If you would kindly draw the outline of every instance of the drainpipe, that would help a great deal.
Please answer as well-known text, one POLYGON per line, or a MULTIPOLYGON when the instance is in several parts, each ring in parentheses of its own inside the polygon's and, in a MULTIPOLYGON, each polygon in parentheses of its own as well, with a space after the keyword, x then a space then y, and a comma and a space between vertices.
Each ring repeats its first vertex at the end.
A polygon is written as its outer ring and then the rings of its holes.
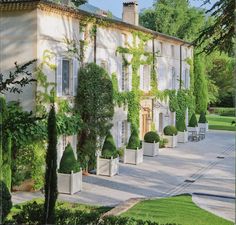
POLYGON ((97 48, 97 26, 95 26, 94 29, 95 29, 94 36, 94 63, 96 63, 97 48))
MULTIPOLYGON (((154 67, 152 68, 154 73, 155 69, 155 39, 153 35, 152 42, 152 47, 153 61, 153 65, 152 66, 154 67)), ((154 99, 152 99, 152 121, 153 123, 154 115, 154 108, 153 110, 154 106, 154 99)))

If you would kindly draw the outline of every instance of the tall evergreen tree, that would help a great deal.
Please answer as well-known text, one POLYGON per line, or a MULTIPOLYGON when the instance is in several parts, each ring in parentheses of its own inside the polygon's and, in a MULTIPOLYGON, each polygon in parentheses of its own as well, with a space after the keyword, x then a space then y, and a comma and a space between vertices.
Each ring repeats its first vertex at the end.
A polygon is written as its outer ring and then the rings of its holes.
POLYGON ((55 106, 53 105, 50 110, 48 118, 48 123, 47 127, 48 133, 48 146, 46 156, 46 163, 45 184, 45 194, 44 213, 44 220, 45 224, 55 224, 55 206, 57 198, 58 193, 57 188, 57 138, 56 119, 55 106))
POLYGON ((196 113, 204 112, 207 110, 208 98, 207 79, 206 80, 205 67, 202 58, 199 56, 195 56, 194 61, 194 95, 196 99, 196 113))

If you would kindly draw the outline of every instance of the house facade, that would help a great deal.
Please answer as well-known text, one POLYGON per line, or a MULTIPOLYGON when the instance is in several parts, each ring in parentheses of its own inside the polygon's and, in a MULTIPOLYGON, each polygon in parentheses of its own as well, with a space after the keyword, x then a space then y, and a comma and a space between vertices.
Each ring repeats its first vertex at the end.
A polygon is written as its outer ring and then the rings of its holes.
MULTIPOLYGON (((47 77, 47 81, 56 84, 56 93, 58 98, 68 100, 73 106, 79 82, 78 71, 83 63, 94 62, 106 69, 110 76, 115 75, 118 83, 118 92, 127 92, 132 90, 132 65, 124 66, 124 56, 129 63, 132 59, 132 54, 119 54, 116 50, 120 47, 127 48, 134 45, 134 33, 138 32, 151 37, 145 44, 145 51, 153 55, 153 62, 149 64, 142 63, 138 69, 140 88, 143 94, 151 92, 151 75, 153 68, 157 75, 157 86, 160 91, 179 89, 182 82, 182 88, 188 89, 190 85, 190 67, 185 59, 193 57, 193 48, 191 44, 179 39, 143 28, 138 23, 138 7, 137 2, 123 3, 123 19, 112 16, 101 10, 94 12, 89 11, 84 5, 79 9, 72 6, 68 3, 64 4, 55 3, 45 0, 7 0, 0 3, 1 20, 0 25, 0 38, 1 42, 0 61, 1 73, 5 74, 14 68, 14 62, 21 64, 36 58, 38 66, 45 61, 54 67, 46 66, 42 68, 47 77)), ((150 131, 152 126, 161 134, 164 127, 170 124, 175 125, 175 114, 169 110, 168 101, 162 101, 147 94, 148 97, 140 99, 139 127, 141 140, 147 131, 150 131)), ((115 113, 112 121, 113 125, 111 132, 118 148, 126 144, 130 135, 130 124, 128 120, 128 109, 126 105, 115 106, 115 113)), ((24 88, 23 93, 17 95, 7 94, 7 101, 19 101, 25 110, 36 111, 36 93, 43 88, 35 83, 24 88)), ((76 136, 60 137, 58 159, 59 161, 67 143, 71 142, 76 152, 76 136)), ((135 42, 140 43, 139 37, 135 42)))

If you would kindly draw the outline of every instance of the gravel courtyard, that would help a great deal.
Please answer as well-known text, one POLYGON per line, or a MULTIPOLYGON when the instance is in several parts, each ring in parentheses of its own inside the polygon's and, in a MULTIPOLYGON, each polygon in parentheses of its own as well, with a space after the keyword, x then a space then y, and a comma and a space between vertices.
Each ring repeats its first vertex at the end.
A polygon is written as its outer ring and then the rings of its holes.
MULTIPOLYGON (((83 191, 72 196, 66 195, 60 195, 59 199, 68 201, 99 205, 115 205, 130 198, 134 198, 139 197, 143 198, 162 197, 185 193, 192 193, 194 202, 203 208, 234 222, 235 214, 235 140, 233 132, 219 131, 208 131, 206 139, 199 142, 191 142, 184 144, 179 144, 177 148, 171 149, 161 149, 159 155, 155 157, 144 157, 144 162, 137 166, 134 165, 120 164, 120 174, 113 177, 98 176, 92 175, 83 177, 83 191)), ((25 193, 19 192, 13 194, 13 203, 19 203, 43 195, 39 192, 35 193, 25 193)))

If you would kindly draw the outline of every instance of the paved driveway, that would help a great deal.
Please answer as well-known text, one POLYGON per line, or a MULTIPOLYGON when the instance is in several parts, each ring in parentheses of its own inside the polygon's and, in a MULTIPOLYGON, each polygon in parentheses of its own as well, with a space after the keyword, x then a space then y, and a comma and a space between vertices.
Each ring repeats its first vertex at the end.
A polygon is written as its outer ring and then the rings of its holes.
MULTIPOLYGON (((115 205, 130 198, 139 197, 161 197, 184 193, 193 193, 193 200, 202 207, 223 217, 233 220, 235 216, 234 210, 235 194, 235 165, 234 142, 234 133, 221 131, 210 131, 205 140, 198 142, 191 142, 184 144, 179 144, 178 148, 170 149, 162 149, 158 157, 144 157, 144 163, 137 166, 131 165, 120 164, 120 172, 119 176, 109 177, 91 175, 83 178, 83 191, 72 196, 64 195, 60 195, 60 199, 69 201, 100 205, 115 205)), ((13 196, 14 202, 19 202, 23 200, 32 198, 31 193, 18 193, 13 196)), ((35 196, 40 194, 36 192, 35 196)))

